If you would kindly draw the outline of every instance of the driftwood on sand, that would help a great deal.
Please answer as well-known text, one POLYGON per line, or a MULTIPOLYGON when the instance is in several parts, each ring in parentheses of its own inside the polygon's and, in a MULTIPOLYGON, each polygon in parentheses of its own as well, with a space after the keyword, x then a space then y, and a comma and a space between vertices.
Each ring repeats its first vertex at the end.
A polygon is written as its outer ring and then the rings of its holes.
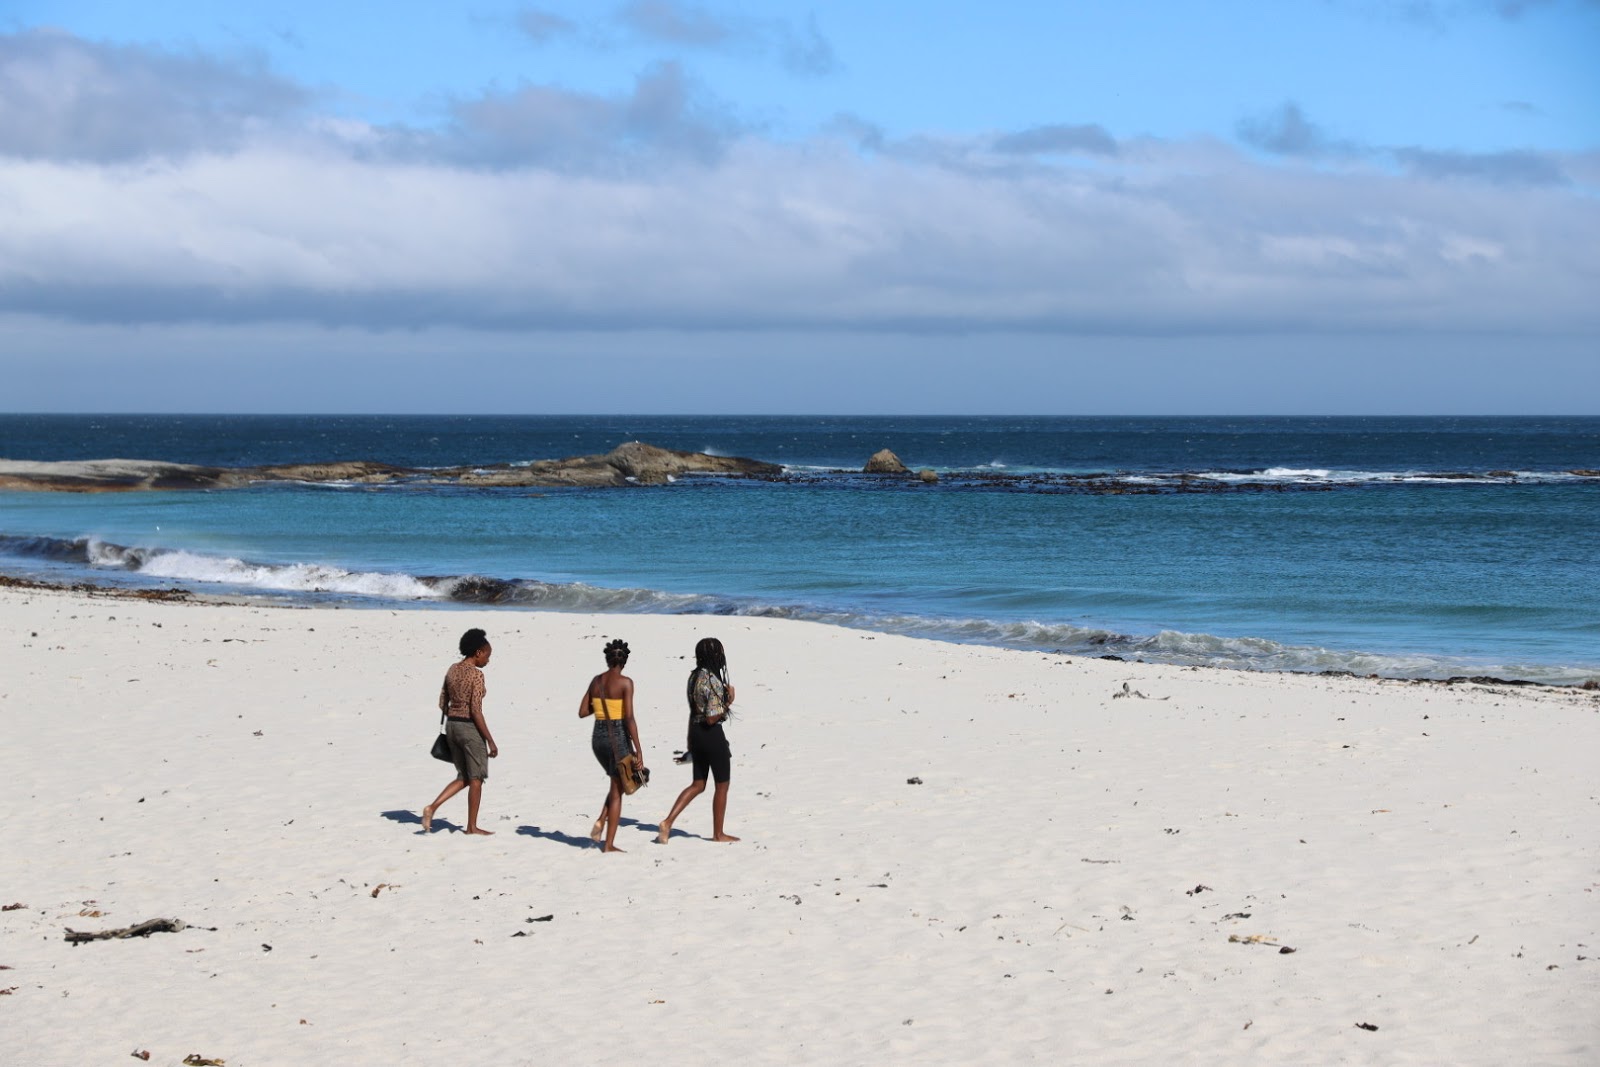
POLYGON ((213 931, 217 928, 194 926, 178 919, 157 918, 126 927, 93 932, 75 931, 68 927, 65 932, 65 940, 74 945, 99 940, 122 939, 133 937, 146 937, 155 932, 177 932, 187 929, 199 929, 213 931))

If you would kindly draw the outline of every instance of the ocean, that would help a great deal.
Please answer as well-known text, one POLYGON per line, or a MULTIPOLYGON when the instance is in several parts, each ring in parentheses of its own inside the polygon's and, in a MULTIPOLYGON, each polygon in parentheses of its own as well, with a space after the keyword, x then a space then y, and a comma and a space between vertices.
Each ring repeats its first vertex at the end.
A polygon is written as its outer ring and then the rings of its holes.
POLYGON ((1569 685, 1600 674, 1600 418, 1284 418, 585 416, 200 416, 0 415, 0 456, 14 460, 131 458, 232 466, 363 459, 420 468, 503 463, 604 452, 628 440, 784 464, 779 479, 686 476, 669 485, 594 489, 468 488, 450 485, 277 484, 237 490, 88 494, 0 492, 0 573, 51 580, 166 587, 350 606, 698 613, 784 617, 959 642, 1180 664, 1433 678, 1475 674, 1569 685), (941 475, 937 485, 858 473, 879 448, 941 475))

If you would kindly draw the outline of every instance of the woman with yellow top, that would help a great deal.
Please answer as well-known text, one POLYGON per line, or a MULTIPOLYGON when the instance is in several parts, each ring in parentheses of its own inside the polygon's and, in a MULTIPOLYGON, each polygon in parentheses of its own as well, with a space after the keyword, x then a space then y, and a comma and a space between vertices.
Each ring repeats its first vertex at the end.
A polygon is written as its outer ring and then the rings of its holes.
POLYGON ((620 852, 613 844, 620 820, 623 791, 617 763, 630 754, 639 754, 641 774, 646 773, 633 708, 634 682, 621 672, 629 657, 629 646, 617 638, 603 648, 607 670, 593 678, 585 692, 578 711, 579 718, 593 715, 595 719, 592 743, 593 753, 609 777, 609 787, 603 809, 591 832, 591 838, 597 842, 604 841, 604 852, 620 852))

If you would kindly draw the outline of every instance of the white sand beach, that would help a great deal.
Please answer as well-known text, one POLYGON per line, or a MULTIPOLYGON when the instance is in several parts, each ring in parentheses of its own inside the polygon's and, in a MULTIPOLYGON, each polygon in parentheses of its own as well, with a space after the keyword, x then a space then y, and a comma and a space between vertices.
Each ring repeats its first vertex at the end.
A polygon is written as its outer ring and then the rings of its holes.
POLYGON ((1600 693, 1175 668, 966 647, 795 622, 744 618, 318 609, 148 602, 61 591, 3 589, 0 881, 0 914, 0 1062, 36 1067, 215 1058, 232 1067, 305 1064, 1083 1063, 1088 1064, 1595 1064, 1600 1054, 1600 693), (727 846, 710 843, 710 794, 686 811, 669 846, 653 844, 655 826, 690 773, 669 760, 684 738, 683 682, 696 638, 722 637, 739 694, 727 846), (439 682, 466 627, 485 626, 494 644, 485 713, 501 748, 483 795, 483 839, 464 836, 465 797, 449 802, 426 837, 416 816, 453 773, 428 757, 439 682), (626 637, 654 784, 624 803, 623 855, 603 855, 586 837, 606 787, 575 709, 607 635, 626 637), (72 946, 64 936, 160 918, 182 919, 190 929, 72 946))

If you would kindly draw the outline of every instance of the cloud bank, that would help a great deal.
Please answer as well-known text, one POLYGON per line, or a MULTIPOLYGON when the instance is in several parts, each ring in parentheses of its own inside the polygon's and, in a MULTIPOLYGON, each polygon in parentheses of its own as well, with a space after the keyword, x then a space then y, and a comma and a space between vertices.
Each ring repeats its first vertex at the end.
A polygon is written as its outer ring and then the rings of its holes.
MULTIPOLYGON (((1600 322, 1600 164, 1595 157, 1524 153, 1478 156, 1421 148, 1337 152, 1304 114, 1284 110, 1249 137, 1268 157, 1209 140, 1118 139, 1095 122, 1074 121, 979 136, 890 140, 862 120, 847 119, 807 140, 774 141, 670 63, 643 72, 631 92, 610 98, 531 84, 452 102, 438 128, 383 128, 333 120, 317 112, 315 95, 256 67, 35 32, 0 37, 0 310, 85 323, 309 323, 377 329, 1043 332, 1074 335, 1406 330, 1593 331, 1600 322)), ((711 34, 695 22, 672 32, 711 34)))

